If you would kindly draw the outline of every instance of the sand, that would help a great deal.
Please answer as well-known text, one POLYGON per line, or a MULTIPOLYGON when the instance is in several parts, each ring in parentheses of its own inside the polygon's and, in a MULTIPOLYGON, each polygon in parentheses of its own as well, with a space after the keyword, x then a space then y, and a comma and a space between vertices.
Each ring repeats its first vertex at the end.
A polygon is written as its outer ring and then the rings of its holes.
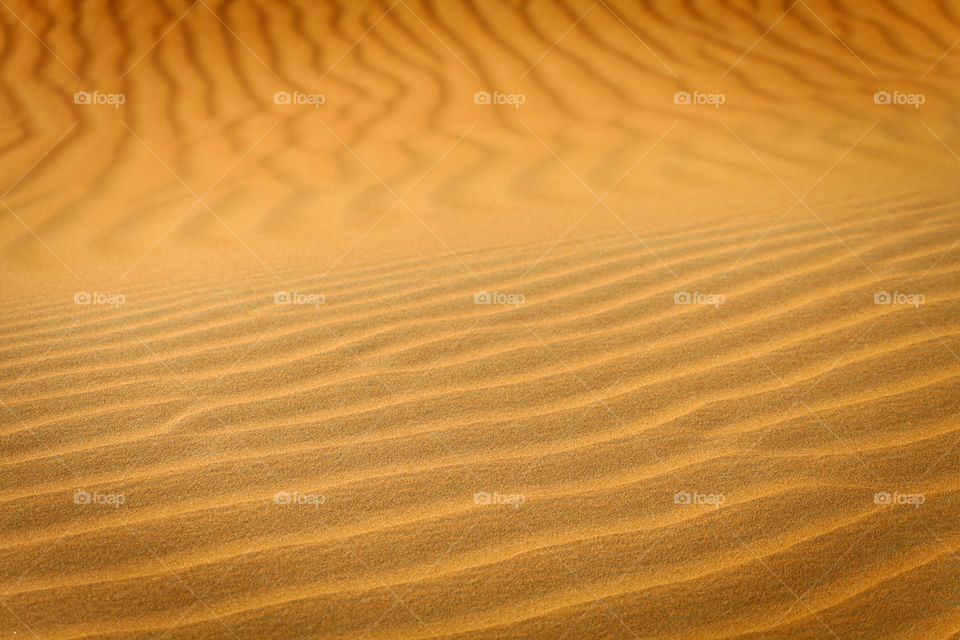
POLYGON ((0 269, 0 638, 86 639, 271 638, 590 638, 960 638, 960 313, 959 127, 960 9, 950 2, 701 2, 401 0, 315 3, 309 0, 6 1, 0 9, 0 269))

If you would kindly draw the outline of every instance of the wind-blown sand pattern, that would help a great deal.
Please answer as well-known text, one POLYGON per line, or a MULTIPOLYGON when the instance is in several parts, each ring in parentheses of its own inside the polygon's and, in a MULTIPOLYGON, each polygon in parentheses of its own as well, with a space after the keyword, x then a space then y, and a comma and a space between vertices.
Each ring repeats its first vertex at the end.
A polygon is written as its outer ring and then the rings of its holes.
POLYGON ((960 7, 951 2, 512 0, 325 2, 286 0, 4 1, 0 7, 0 268, 0 638, 103 639, 254 638, 698 638, 960 638, 960 209, 959 198, 960 7))

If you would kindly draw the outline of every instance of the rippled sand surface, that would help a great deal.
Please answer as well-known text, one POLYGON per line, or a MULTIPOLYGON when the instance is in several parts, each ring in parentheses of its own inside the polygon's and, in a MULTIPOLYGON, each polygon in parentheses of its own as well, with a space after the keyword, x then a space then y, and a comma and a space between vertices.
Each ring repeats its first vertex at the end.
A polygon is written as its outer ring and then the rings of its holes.
POLYGON ((960 637, 960 154, 960 7, 949 1, 402 0, 372 2, 292 0, 3 0, 0 16, 0 638, 111 639, 409 638, 946 639, 960 637))

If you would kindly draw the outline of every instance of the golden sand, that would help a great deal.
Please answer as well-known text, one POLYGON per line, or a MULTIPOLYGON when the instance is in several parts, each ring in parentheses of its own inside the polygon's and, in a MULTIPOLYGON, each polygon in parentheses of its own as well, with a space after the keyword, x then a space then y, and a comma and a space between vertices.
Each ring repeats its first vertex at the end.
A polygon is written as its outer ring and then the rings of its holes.
POLYGON ((947 1, 631 2, 624 0, 143 1, 6 0, 0 8, 0 269, 0 638, 100 639, 259 638, 583 638, 957 638, 960 633, 960 403, 959 6, 947 1))

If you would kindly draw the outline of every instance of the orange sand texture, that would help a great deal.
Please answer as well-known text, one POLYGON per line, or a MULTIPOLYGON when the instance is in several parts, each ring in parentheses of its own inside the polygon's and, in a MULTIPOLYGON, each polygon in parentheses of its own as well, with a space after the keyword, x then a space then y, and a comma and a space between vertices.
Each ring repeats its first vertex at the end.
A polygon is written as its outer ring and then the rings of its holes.
POLYGON ((954 0, 2 0, 0 11, 0 638, 173 640, 182 638, 501 639, 960 638, 960 129, 960 6, 954 0))

